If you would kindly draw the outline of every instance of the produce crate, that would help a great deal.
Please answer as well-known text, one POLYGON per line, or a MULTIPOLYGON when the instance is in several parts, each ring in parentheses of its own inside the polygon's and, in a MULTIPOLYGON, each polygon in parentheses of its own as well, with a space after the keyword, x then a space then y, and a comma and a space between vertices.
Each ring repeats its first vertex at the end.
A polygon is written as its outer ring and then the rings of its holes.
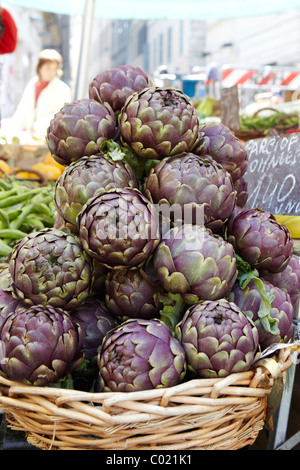
POLYGON ((284 345, 271 356, 262 358, 247 372, 232 374, 222 379, 195 379, 170 388, 163 388, 139 392, 119 393, 94 393, 47 387, 36 387, 13 382, 0 377, 0 406, 4 411, 8 422, 12 429, 26 432, 28 443, 45 450, 171 450, 235 450, 253 444, 259 432, 270 417, 270 411, 279 405, 288 369, 293 363, 293 351, 300 351, 300 344, 296 343, 284 345))

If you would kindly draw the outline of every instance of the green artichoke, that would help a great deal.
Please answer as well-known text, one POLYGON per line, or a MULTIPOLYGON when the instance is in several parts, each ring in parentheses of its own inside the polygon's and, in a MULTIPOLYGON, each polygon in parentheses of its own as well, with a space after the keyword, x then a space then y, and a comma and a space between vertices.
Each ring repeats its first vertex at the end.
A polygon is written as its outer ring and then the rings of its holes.
POLYGON ((101 103, 109 103, 115 112, 119 112, 124 105, 127 98, 134 93, 142 90, 147 87, 154 86, 154 80, 140 68, 129 65, 120 65, 107 70, 99 74, 93 79, 89 85, 89 98, 100 102, 101 103))
POLYGON ((157 278, 165 290, 174 294, 180 294, 187 303, 191 304, 201 300, 215 300, 226 296, 230 291, 237 277, 236 259, 232 245, 228 243, 220 236, 203 226, 194 226, 187 223, 180 226, 176 226, 164 235, 153 256, 152 262, 157 278))
POLYGON ((133 93, 126 101, 119 116, 119 120, 120 138, 124 146, 136 153, 139 157, 147 159, 159 159, 179 154, 183 152, 190 152, 197 144, 199 140, 199 126, 198 115, 192 101, 182 91, 174 89, 154 88, 146 88, 140 92, 133 93))
POLYGON ((102 104, 94 100, 82 99, 64 105, 58 113, 57 113, 50 122, 47 132, 46 141, 49 149, 56 161, 65 166, 66 166, 84 156, 88 156, 98 153, 101 143, 116 137, 116 120, 114 112, 110 105, 107 103, 102 104))
POLYGON ((83 304, 82 304, 76 309, 72 311, 71 316, 72 321, 76 324, 79 324, 82 331, 82 348, 81 350, 84 355, 84 358, 89 361, 92 365, 97 366, 97 351, 106 333, 118 325, 117 324, 116 320, 107 309, 104 301, 95 297, 88 297, 83 304))
POLYGON ((2 359, 0 367, 10 380, 38 386, 46 386, 61 379, 81 362, 81 330, 72 321, 68 313, 60 309, 49 306, 36 305, 28 308, 22 308, 9 315, 2 326, 0 337, 6 356, 2 359))
POLYGON ((293 331, 293 307, 290 296, 283 290, 273 285, 269 282, 261 278, 261 280, 271 301, 269 314, 271 318, 277 321, 278 334, 274 334, 269 328, 269 322, 265 327, 264 317, 260 317, 261 301, 261 295, 253 279, 245 287, 241 287, 239 282, 236 282, 228 296, 228 299, 236 304, 253 321, 257 328, 259 336, 259 343, 262 350, 275 343, 280 342, 287 342, 291 339, 293 331))
POLYGON ((233 212, 236 202, 236 195, 230 175, 223 167, 219 165, 210 158, 205 156, 200 157, 190 153, 181 156, 166 158, 159 162, 150 172, 146 180, 144 190, 147 197, 162 208, 168 208, 172 211, 169 216, 171 220, 176 223, 180 222, 189 223, 203 223, 214 231, 218 231, 233 212))
POLYGON ((58 211, 65 221, 77 228, 76 219, 78 214, 88 199, 101 191, 117 187, 137 187, 138 183, 134 173, 130 166, 126 163, 121 161, 114 161, 104 154, 99 154, 88 157, 83 157, 75 162, 71 163, 64 171, 58 179, 55 186, 55 192, 54 201, 58 211))
POLYGON ((80 212, 77 219, 80 237, 84 248, 91 257, 109 269, 135 268, 141 266, 155 249, 160 239, 158 214, 155 208, 139 190, 134 188, 116 188, 101 193, 89 199, 80 212))
POLYGON ((248 155, 243 144, 241 142, 230 129, 221 123, 211 123, 200 125, 199 130, 201 137, 195 153, 199 155, 204 154, 208 154, 225 168, 230 174, 234 182, 245 174, 248 167, 248 155))
POLYGON ((178 338, 185 350, 188 369, 194 372, 197 376, 210 378, 221 377, 225 377, 233 373, 247 371, 258 358, 259 354, 258 345, 258 332, 256 327, 247 317, 244 312, 233 303, 225 299, 221 299, 214 301, 205 300, 192 306, 186 311, 182 320, 178 324, 176 328, 176 333, 178 338))
POLYGON ((104 391, 114 391, 127 392, 145 390, 166 387, 171 387, 178 384, 185 377, 186 367, 185 353, 182 346, 172 335, 169 329, 164 323, 157 319, 144 320, 140 319, 130 319, 108 333, 104 339, 99 351, 98 360, 99 371, 104 391))
POLYGON ((10 273, 12 280, 11 284, 13 295, 27 306, 34 305, 46 305, 70 310, 79 306, 89 295, 91 288, 93 272, 92 262, 84 250, 77 236, 52 228, 33 232, 19 241, 13 249, 9 262, 10 273))
POLYGON ((242 210, 229 222, 227 229, 227 239, 233 246, 236 252, 243 260, 247 262, 261 274, 268 272, 280 272, 284 270, 289 262, 293 252, 293 242, 289 231, 287 227, 277 222, 275 218, 270 212, 257 208, 242 210))
POLYGON ((161 306, 159 295, 162 291, 161 286, 151 281, 150 277, 141 269, 133 270, 134 269, 112 270, 107 276, 105 282, 105 299, 108 310, 116 317, 120 318, 125 317, 147 319, 158 317, 161 306))

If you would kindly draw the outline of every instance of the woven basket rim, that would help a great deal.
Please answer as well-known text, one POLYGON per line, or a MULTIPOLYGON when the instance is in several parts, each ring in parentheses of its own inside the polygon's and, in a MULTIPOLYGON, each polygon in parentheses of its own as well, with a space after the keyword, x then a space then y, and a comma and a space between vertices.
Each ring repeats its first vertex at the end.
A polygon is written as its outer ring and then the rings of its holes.
MULTIPOLYGON (((152 397, 163 395, 173 395, 200 386, 209 386, 213 387, 212 395, 220 394, 221 390, 225 387, 236 384, 244 383, 251 387, 256 388, 262 374, 260 370, 261 366, 265 369, 264 374, 271 376, 271 379, 275 376, 285 371, 290 367, 292 360, 290 355, 291 351, 300 351, 300 340, 289 344, 282 344, 275 350, 275 354, 265 355, 256 362, 248 371, 233 373, 223 378, 193 378, 171 387, 164 387, 148 390, 125 392, 91 392, 55 387, 39 386, 35 386, 14 381, 7 378, 0 373, 0 384, 7 386, 13 394, 20 393, 26 393, 34 395, 58 396, 73 399, 85 399, 90 398, 89 401, 98 400, 102 401, 114 397, 122 398, 129 397, 140 399, 147 396, 152 397), (274 363, 277 363, 278 368, 274 372, 274 363)), ((266 381, 262 388, 267 389, 272 388, 272 379, 266 387, 266 381)))
POLYGON ((300 342, 284 347, 271 356, 262 358, 249 371, 232 374, 224 378, 210 379, 198 378, 183 382, 173 387, 131 392, 84 392, 59 388, 25 385, 12 381, 0 376, 0 406, 6 415, 7 421, 13 429, 25 431, 29 442, 43 449, 68 450, 76 449, 121 450, 148 450, 154 448, 158 450, 203 449, 237 449, 253 443, 265 423, 268 397, 271 396, 275 384, 283 391, 284 375, 293 362, 291 351, 300 351, 300 342))

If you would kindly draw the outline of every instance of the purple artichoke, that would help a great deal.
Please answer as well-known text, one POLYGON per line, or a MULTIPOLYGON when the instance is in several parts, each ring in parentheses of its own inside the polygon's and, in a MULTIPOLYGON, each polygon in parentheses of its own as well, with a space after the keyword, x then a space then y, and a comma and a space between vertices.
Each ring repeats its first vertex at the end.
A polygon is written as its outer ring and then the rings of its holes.
POLYGON ((127 98, 132 94, 140 91, 147 87, 154 86, 154 80, 140 68, 129 65, 120 65, 105 71, 99 74, 93 79, 89 85, 89 98, 100 102, 101 103, 109 103, 115 112, 119 112, 124 105, 127 98))
POLYGON ((82 332, 82 351, 84 354, 84 358, 92 363, 96 361, 97 357, 97 351, 106 333, 117 326, 116 320, 108 311, 104 301, 90 296, 84 303, 71 313, 71 318, 74 323, 80 325, 82 332))
POLYGON ((94 197, 90 198, 79 214, 78 219, 79 234, 84 248, 88 254, 106 267, 111 269, 134 268, 141 266, 155 249, 160 240, 158 215, 154 207, 150 202, 139 190, 127 188, 123 189, 117 188, 99 194, 94 197))
POLYGON ((293 252, 293 242, 288 229, 283 225, 277 222, 271 213, 258 208, 240 211, 228 225, 227 237, 228 241, 232 244, 237 254, 245 261, 246 261, 261 274, 268 272, 280 272, 284 270, 289 262, 293 252))
POLYGON ((22 303, 17 299, 14 298, 11 292, 0 289, 0 330, 5 320, 8 316, 10 314, 15 312, 17 308, 18 308, 22 307, 22 303))
POLYGON ((176 328, 177 336, 183 346, 186 353, 187 367, 200 377, 224 377, 233 373, 247 371, 258 357, 258 335, 257 328, 235 304, 224 299, 213 301, 202 301, 190 307, 185 313, 183 318, 176 328))
POLYGON ((214 234, 208 229, 202 226, 184 225, 175 227, 164 235, 153 256, 153 265, 158 279, 165 290, 174 294, 181 294, 187 303, 194 303, 198 300, 215 300, 226 296, 231 289, 237 277, 236 260, 232 245, 224 240, 221 236, 214 234))
POLYGON ((147 159, 161 159, 179 154, 183 152, 190 152, 197 145, 199 138, 199 124, 197 112, 190 98, 185 95, 182 91, 174 89, 154 88, 147 88, 140 92, 133 93, 126 101, 119 116, 119 120, 120 138, 124 146, 136 153, 139 157, 147 159))
POLYGON ((264 317, 259 314, 261 307, 262 296, 253 279, 248 283, 246 287, 241 288, 239 282, 236 282, 227 298, 233 302, 250 317, 258 329, 259 339, 259 343, 262 350, 274 343, 281 342, 288 342, 292 336, 293 330, 293 308, 289 294, 261 278, 267 293, 271 299, 271 307, 268 315, 273 319, 278 320, 277 324, 278 334, 273 334, 269 329, 264 326, 264 317))
POLYGON ((108 333, 104 339, 98 355, 98 365, 103 386, 105 391, 114 391, 127 392, 175 386, 183 379, 186 371, 185 353, 179 341, 173 337, 168 327, 161 321, 157 319, 144 320, 140 319, 130 319, 108 333))
POLYGON ((2 326, 0 338, 6 355, 1 362, 1 369, 10 380, 38 386, 46 386, 57 381, 73 370, 82 360, 80 353, 81 347, 81 333, 80 328, 74 325, 68 313, 60 309, 47 306, 33 306, 29 308, 23 308, 9 315, 2 326))
POLYGON ((238 207, 243 208, 245 205, 247 201, 248 197, 248 193, 247 188, 248 190, 248 184, 244 177, 241 177, 235 181, 234 184, 234 188, 237 192, 237 198, 236 202, 238 207))
POLYGON ((92 287, 93 265, 91 260, 83 249, 78 237, 70 233, 51 228, 33 232, 19 241, 14 247, 9 262, 10 273, 12 280, 11 284, 13 295, 27 306, 34 305, 46 305, 70 310, 79 306, 89 295, 92 287))
POLYGON ((104 154, 98 154, 87 157, 83 157, 67 167, 56 183, 54 201, 58 211, 62 216, 64 220, 76 226, 76 219, 78 214, 88 199, 101 191, 119 187, 137 187, 138 185, 134 172, 127 163, 119 161, 114 161, 104 154))
POLYGON ((282 272, 276 273, 267 273, 263 274, 263 278, 267 281, 289 294, 291 299, 292 305, 295 306, 299 298, 300 290, 300 261, 298 257, 292 256, 289 262, 286 267, 282 272))
POLYGON ((222 226, 227 218, 232 214, 236 203, 236 191, 234 190, 231 178, 228 172, 209 157, 204 156, 200 157, 190 153, 185 155, 164 159, 151 169, 145 183, 145 193, 153 202, 161 207, 168 208, 172 211, 169 216, 173 220, 177 217, 181 223, 198 223, 203 224, 215 231, 219 230, 222 226), (197 222, 197 218, 201 219, 197 222))
POLYGON ((61 164, 66 166, 84 156, 90 156, 97 153, 101 144, 107 140, 116 138, 116 118, 113 110, 108 103, 102 104, 94 100, 82 99, 64 105, 58 113, 57 113, 50 122, 47 132, 46 141, 49 149, 55 159, 61 164))
POLYGON ((150 279, 142 269, 135 270, 129 269, 124 270, 115 270, 108 273, 105 283, 106 290, 106 294, 105 298, 107 307, 111 314, 120 318, 125 317, 146 319, 150 319, 159 316, 159 312, 161 305, 159 295, 162 291, 161 287, 150 279))
POLYGON ((204 124, 199 127, 199 131, 202 136, 195 152, 199 155, 204 154, 208 154, 224 167, 231 175, 233 182, 241 178, 246 172, 248 165, 248 155, 243 145, 230 129, 221 123, 211 123, 209 124, 204 124))

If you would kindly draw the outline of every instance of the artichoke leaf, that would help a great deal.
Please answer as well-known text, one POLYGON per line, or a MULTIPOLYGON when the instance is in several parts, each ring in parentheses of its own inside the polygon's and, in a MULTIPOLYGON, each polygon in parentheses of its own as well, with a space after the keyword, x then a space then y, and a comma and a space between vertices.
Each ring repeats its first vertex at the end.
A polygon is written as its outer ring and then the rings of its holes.
POLYGON ((168 293, 159 294, 159 300, 162 304, 162 307, 160 311, 160 318, 163 322, 169 326, 174 337, 175 328, 176 326, 182 318, 187 306, 180 294, 173 294, 170 292, 166 292, 168 293))
POLYGON ((146 159, 142 159, 125 147, 120 145, 119 143, 113 140, 109 140, 102 143, 99 148, 101 150, 109 157, 114 161, 123 161, 129 164, 134 172, 137 178, 140 179, 142 178, 147 161, 146 159))
POLYGON ((271 308, 271 304, 275 297, 274 295, 269 294, 264 284, 260 278, 257 270, 252 268, 249 263, 243 260, 239 255, 235 254, 237 262, 238 275, 237 279, 239 282, 242 289, 245 289, 249 282, 253 280, 259 292, 261 299, 260 307, 258 312, 258 316, 260 319, 261 324, 266 331, 274 335, 279 335, 280 333, 278 326, 278 318, 272 318, 270 314, 271 308))

